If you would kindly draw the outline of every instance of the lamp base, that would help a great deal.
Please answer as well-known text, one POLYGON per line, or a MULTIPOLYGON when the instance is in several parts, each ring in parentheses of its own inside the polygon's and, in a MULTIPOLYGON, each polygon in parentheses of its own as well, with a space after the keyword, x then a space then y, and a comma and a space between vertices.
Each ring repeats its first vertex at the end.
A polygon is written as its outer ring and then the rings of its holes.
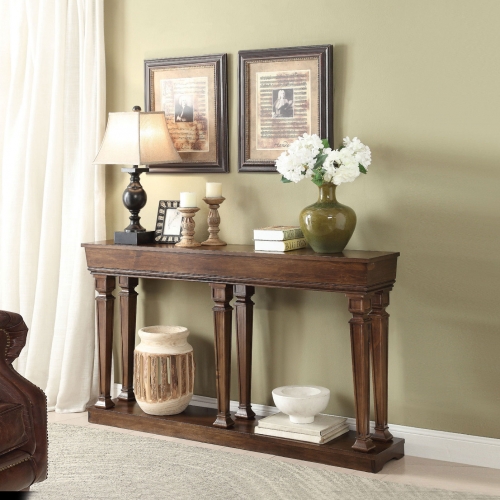
POLYGON ((154 243, 154 231, 134 232, 115 232, 114 241, 115 244, 132 245, 136 245, 134 246, 150 243, 154 243))

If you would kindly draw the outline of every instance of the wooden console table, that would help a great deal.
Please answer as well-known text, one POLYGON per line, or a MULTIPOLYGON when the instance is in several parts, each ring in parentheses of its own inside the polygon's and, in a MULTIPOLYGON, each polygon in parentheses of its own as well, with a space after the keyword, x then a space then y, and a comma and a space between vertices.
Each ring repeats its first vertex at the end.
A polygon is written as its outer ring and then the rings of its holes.
POLYGON ((404 456, 404 440, 392 437, 387 424, 388 350, 388 316, 389 293, 395 281, 398 253, 366 251, 345 251, 341 254, 323 255, 304 249, 283 253, 255 252, 253 246, 236 245, 187 249, 157 244, 138 246, 116 245, 111 241, 84 244, 89 271, 94 275, 98 294, 96 298, 99 342, 100 394, 98 402, 88 413, 91 422, 168 435, 374 472, 378 472, 387 461, 404 456), (251 405, 251 388, 253 301, 255 286, 311 290, 345 293, 352 316, 350 323, 352 359, 357 430, 323 445, 257 435, 253 431, 256 421, 251 405), (181 415, 160 417, 144 414, 135 402, 133 390, 133 353, 135 341, 138 278, 166 279, 205 282, 210 284, 213 301, 216 365, 217 411, 189 406, 181 415), (112 401, 110 393, 115 276, 121 289, 120 298, 123 369, 122 391, 117 401, 112 401), (234 419, 230 412, 230 366, 233 293, 236 297, 236 334, 238 351, 239 407, 234 419), (373 363, 373 390, 376 422, 374 433, 370 434, 369 423, 370 401, 370 355, 373 363))

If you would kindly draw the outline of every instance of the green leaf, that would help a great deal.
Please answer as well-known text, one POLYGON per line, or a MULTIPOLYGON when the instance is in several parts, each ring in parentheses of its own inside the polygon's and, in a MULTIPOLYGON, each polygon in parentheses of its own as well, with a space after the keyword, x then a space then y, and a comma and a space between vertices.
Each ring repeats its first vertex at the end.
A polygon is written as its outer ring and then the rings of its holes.
POLYGON ((322 139, 322 143, 324 148, 330 148, 329 142, 328 139, 322 139))
POLYGON ((319 186, 321 186, 323 182, 323 173, 321 169, 316 169, 318 170, 314 170, 314 174, 312 178, 311 177, 312 182, 319 186))
POLYGON ((313 168, 316 169, 322 166, 325 160, 328 156, 327 154, 321 154, 317 156, 316 162, 313 168))
POLYGON ((367 170, 365 169, 363 165, 359 164, 359 169, 361 173, 366 174, 367 174, 367 170))
POLYGON ((287 179, 283 176, 282 175, 281 182, 286 183, 290 183, 293 181, 291 181, 288 179, 287 179))

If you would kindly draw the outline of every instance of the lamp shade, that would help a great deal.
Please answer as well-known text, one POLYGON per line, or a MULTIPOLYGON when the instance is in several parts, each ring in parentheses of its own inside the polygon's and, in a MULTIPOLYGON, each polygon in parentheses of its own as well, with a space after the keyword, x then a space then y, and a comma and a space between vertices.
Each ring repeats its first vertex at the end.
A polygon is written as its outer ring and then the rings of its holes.
POLYGON ((182 161, 174 146, 166 125, 164 112, 134 112, 123 112, 109 113, 108 122, 101 147, 93 163, 98 164, 117 164, 142 165, 159 164, 169 162, 178 162, 182 161))

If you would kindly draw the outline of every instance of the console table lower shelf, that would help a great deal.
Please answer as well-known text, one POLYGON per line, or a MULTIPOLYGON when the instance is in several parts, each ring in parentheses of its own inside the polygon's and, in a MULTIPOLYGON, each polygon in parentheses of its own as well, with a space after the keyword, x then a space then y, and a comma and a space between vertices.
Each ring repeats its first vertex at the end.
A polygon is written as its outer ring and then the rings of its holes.
POLYGON ((99 424, 208 443, 227 447, 231 447, 347 468, 374 473, 379 472, 390 459, 401 459, 404 455, 404 439, 395 438, 387 442, 375 442, 375 448, 367 453, 361 453, 352 449, 357 434, 353 431, 322 445, 254 434, 259 416, 254 420, 235 419, 234 428, 220 428, 212 426, 218 410, 190 405, 182 414, 170 416, 155 416, 144 413, 135 401, 113 400, 115 406, 109 409, 89 408, 89 422, 99 424))

